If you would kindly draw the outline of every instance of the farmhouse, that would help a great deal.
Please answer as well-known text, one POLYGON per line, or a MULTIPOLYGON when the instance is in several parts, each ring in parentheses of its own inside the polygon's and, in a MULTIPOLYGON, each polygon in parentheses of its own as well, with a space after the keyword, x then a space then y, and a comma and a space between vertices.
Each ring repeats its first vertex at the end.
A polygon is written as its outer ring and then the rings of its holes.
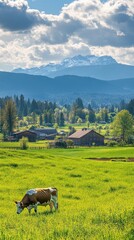
POLYGON ((36 129, 32 130, 32 132, 36 133, 37 137, 37 140, 45 140, 45 139, 49 140, 53 140, 57 134, 57 130, 54 128, 34 128, 36 129))
POLYGON ((14 133, 13 135, 14 137, 17 141, 23 137, 27 137, 30 142, 35 142, 37 140, 45 140, 45 139, 49 140, 53 140, 57 134, 57 133, 56 129, 52 128, 45 128, 39 129, 41 128, 36 128, 33 130, 26 130, 14 133))
POLYGON ((74 144, 74 145, 85 146, 92 146, 93 144, 99 146, 104 145, 104 136, 103 136, 95 131, 93 130, 91 130, 84 128, 81 130, 77 131, 68 137, 68 139, 73 140, 74 144))
POLYGON ((26 131, 22 131, 14 133, 13 136, 14 137, 16 141, 18 141, 23 137, 24 137, 28 138, 29 142, 35 142, 37 138, 36 132, 35 134, 33 131, 29 130, 24 130, 26 131))

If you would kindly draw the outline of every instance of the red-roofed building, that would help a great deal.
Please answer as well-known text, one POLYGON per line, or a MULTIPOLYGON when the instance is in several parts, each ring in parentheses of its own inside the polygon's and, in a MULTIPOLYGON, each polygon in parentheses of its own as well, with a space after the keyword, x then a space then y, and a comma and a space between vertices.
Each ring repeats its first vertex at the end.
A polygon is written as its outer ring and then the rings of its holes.
POLYGON ((103 136, 95 131, 93 130, 91 130, 84 128, 81 130, 79 130, 74 133, 68 137, 68 139, 73 140, 74 144, 74 145, 85 146, 91 146, 93 145, 100 146, 104 145, 104 136, 103 136))

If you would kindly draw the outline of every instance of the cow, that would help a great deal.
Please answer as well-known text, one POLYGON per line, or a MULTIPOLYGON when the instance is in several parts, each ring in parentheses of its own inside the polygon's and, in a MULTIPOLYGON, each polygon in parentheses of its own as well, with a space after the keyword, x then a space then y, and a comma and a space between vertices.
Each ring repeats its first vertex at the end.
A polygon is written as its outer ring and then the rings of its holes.
POLYGON ((19 214, 25 209, 23 208, 27 208, 30 214, 32 208, 34 208, 35 213, 37 213, 37 207, 38 205, 42 206, 46 206, 49 205, 50 207, 50 208, 51 213, 54 206, 55 210, 59 209, 58 208, 58 192, 57 188, 50 187, 48 188, 37 188, 28 190, 24 196, 21 201, 15 201, 17 208, 17 214, 19 214))

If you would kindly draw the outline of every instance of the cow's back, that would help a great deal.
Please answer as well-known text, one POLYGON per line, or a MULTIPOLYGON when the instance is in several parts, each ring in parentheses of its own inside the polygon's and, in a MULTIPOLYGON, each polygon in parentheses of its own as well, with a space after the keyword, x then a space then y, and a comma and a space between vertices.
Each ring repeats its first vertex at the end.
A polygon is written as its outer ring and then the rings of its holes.
POLYGON ((51 197, 51 193, 49 189, 41 188, 37 188, 36 191, 36 195, 35 193, 36 200, 42 204, 43 203, 51 202, 50 201, 51 197))
POLYGON ((50 201, 52 197, 53 196, 57 196, 57 189, 55 188, 35 188, 37 189, 30 190, 26 193, 29 195, 29 199, 31 203, 34 202, 32 203, 39 202, 41 204, 45 203, 50 202, 50 201))

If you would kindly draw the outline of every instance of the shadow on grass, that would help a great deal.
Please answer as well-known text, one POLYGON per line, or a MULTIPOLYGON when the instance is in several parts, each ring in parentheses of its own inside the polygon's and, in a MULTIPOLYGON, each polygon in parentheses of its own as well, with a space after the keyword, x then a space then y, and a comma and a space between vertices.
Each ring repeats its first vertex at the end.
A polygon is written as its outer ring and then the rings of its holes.
POLYGON ((70 174, 70 177, 75 178, 81 178, 83 176, 80 174, 70 174))
POLYGON ((0 167, 6 167, 17 168, 21 168, 24 167, 22 168, 27 167, 33 167, 33 165, 31 164, 22 164, 12 163, 6 164, 4 163, 0 165, 0 167))
POLYGON ((53 210, 52 212, 49 210, 45 210, 40 212, 39 210, 38 213, 35 213, 34 211, 29 214, 26 214, 31 217, 45 216, 50 216, 54 215, 58 212, 59 212, 59 210, 57 211, 53 210))
POLYGON ((52 212, 48 210, 40 212, 39 211, 38 215, 49 216, 54 215, 58 212, 54 211, 52 212))
POLYGON ((80 199, 80 197, 71 195, 63 195, 62 197, 66 199, 81 200, 80 199))

